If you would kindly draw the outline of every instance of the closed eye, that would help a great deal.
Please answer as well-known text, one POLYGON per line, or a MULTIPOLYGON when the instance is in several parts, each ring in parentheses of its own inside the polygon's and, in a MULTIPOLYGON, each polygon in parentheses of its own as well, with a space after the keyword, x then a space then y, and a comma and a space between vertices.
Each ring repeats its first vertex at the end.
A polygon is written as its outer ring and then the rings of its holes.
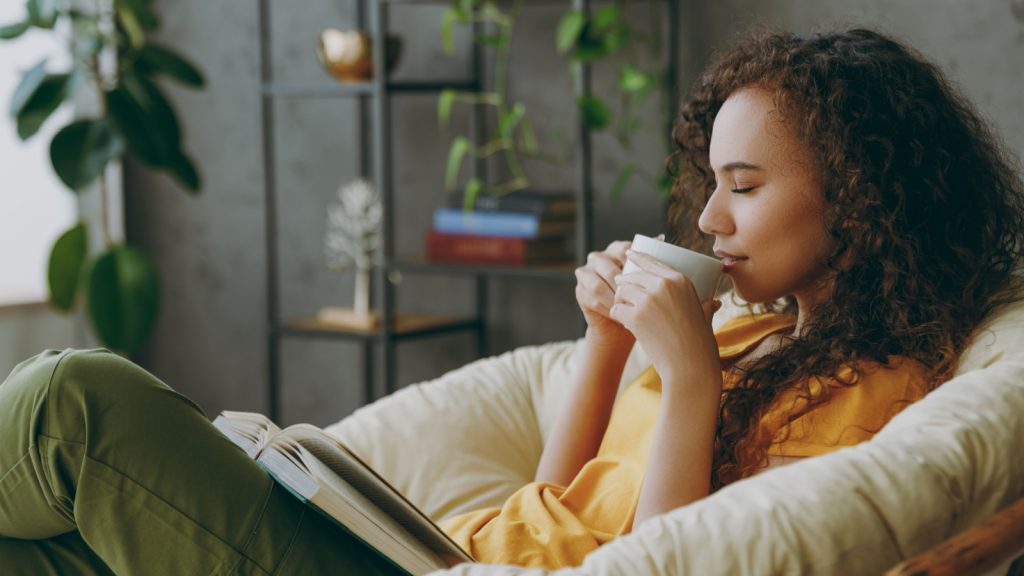
POLYGON ((753 190, 755 188, 752 186, 751 187, 739 188, 735 188, 731 189, 732 193, 742 194, 747 193, 753 190))

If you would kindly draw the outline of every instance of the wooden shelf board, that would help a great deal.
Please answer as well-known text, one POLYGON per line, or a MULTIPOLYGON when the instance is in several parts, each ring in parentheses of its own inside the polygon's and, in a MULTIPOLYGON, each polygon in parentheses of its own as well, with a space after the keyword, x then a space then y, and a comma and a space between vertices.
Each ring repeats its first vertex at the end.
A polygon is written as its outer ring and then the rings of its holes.
MULTIPOLYGON (((279 97, 306 98, 328 98, 339 97, 372 96, 374 92, 374 86, 372 82, 356 82, 346 83, 327 81, 299 84, 287 83, 263 83, 262 92, 265 96, 279 97)), ((433 93, 439 93, 446 89, 450 89, 466 91, 476 91, 479 87, 474 83, 462 80, 450 80, 446 81, 406 81, 388 82, 385 91, 390 94, 433 93)))
MULTIPOLYGON (((422 333, 439 332, 462 329, 475 326, 478 322, 471 318, 433 315, 427 314, 400 313, 395 316, 392 327, 392 334, 397 337, 410 336, 422 333)), ((361 338, 374 338, 380 336, 381 332, 379 328, 371 329, 362 329, 326 322, 311 317, 289 320, 281 324, 281 329, 284 333, 297 335, 318 333, 361 338)))
POLYGON ((442 273, 481 274, 520 277, 538 277, 559 280, 574 280, 574 274, 577 264, 572 261, 567 261, 528 265, 524 266, 514 265, 481 264, 453 262, 438 262, 430 261, 424 258, 404 259, 393 262, 389 265, 389 269, 401 272, 432 273, 442 273))

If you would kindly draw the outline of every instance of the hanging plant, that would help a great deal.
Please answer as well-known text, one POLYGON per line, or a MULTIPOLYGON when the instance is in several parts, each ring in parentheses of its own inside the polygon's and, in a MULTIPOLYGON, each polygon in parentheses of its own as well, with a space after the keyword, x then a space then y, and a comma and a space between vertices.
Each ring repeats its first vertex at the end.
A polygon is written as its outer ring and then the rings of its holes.
MULTIPOLYGON (((638 33, 624 18, 626 0, 616 0, 614 4, 601 8, 589 16, 578 10, 571 10, 562 17, 556 32, 556 47, 559 52, 569 57, 572 62, 596 63, 617 56, 624 56, 625 61, 619 65, 617 88, 619 101, 617 113, 598 95, 580 96, 576 102, 584 125, 595 131, 609 130, 624 150, 631 150, 633 136, 643 127, 637 111, 654 92, 663 89, 667 71, 660 34, 662 24, 656 2, 649 3, 651 36, 638 33), (642 59, 637 48, 646 43, 650 52, 642 59)), ((670 192, 673 179, 670 175, 656 175, 635 163, 628 162, 621 166, 611 189, 612 200, 618 200, 631 179, 639 177, 666 197, 670 192)), ((663 113, 667 119, 671 116, 673 110, 664 106, 663 113)))
MULTIPOLYGON (((458 178, 464 160, 468 157, 479 159, 501 154, 509 175, 505 182, 493 183, 471 178, 465 183, 463 201, 467 209, 473 206, 476 196, 481 193, 498 196, 525 189, 531 184, 522 166, 522 159, 538 160, 562 166, 568 162, 570 152, 566 146, 558 155, 544 152, 539 144, 524 104, 509 99, 509 64, 512 36, 524 0, 517 0, 505 11, 494 0, 450 0, 450 6, 442 16, 442 44, 447 54, 454 55, 454 30, 457 25, 472 25, 477 22, 489 28, 486 33, 476 37, 476 42, 493 50, 494 58, 493 90, 477 92, 446 89, 440 93, 438 101, 438 120, 442 128, 447 128, 453 106, 457 103, 473 106, 484 106, 494 114, 497 130, 488 141, 476 147, 467 136, 455 136, 450 146, 446 168, 446 188, 453 191, 458 185, 458 178)), ((552 139, 556 139, 558 134, 552 134, 552 139)))
POLYGON ((167 172, 189 192, 199 192, 200 176, 192 160, 182 151, 179 121, 156 80, 164 76, 193 89, 205 86, 200 71, 177 53, 146 38, 160 26, 151 0, 101 0, 93 11, 83 10, 78 4, 51 0, 27 0, 27 20, 0 27, 0 39, 16 39, 32 28, 54 30, 60 22, 70 24, 71 36, 68 48, 72 62, 70 70, 50 72, 45 59, 25 72, 12 98, 10 114, 15 119, 19 138, 25 141, 35 135, 62 103, 72 100, 81 89, 95 92, 100 110, 93 117, 77 118, 57 131, 50 144, 50 157, 55 173, 68 188, 76 193, 98 184, 102 207, 102 228, 104 244, 94 257, 88 245, 87 223, 79 222, 59 237, 51 252, 48 269, 50 303, 59 310, 71 313, 84 300, 93 331, 104 345, 123 354, 136 352, 152 332, 159 309, 159 276, 148 257, 131 247, 113 242, 107 219, 108 189, 106 166, 126 154, 153 169, 167 172))

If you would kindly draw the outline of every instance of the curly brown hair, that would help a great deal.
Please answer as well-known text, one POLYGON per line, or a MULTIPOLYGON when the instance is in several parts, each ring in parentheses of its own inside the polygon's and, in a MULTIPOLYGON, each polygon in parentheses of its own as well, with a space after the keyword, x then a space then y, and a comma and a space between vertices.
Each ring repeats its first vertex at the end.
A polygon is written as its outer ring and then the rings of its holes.
POLYGON ((900 42, 872 30, 853 29, 801 37, 786 33, 760 33, 717 58, 703 76, 692 97, 683 104, 672 134, 677 147, 666 163, 670 173, 678 174, 669 215, 675 241, 708 248, 695 223, 716 184, 708 157, 713 122, 724 101, 738 89, 752 87, 768 91, 797 134, 814 152, 826 206, 825 223, 837 246, 828 262, 835 275, 833 295, 809 311, 805 331, 787 338, 784 349, 759 358, 736 373, 737 384, 724 393, 715 445, 712 485, 717 488, 753 473, 766 464, 770 439, 757 434, 759 421, 783 390, 794 389, 807 401, 805 410, 788 416, 789 422, 829 399, 829 386, 811 389, 814 376, 835 380, 841 367, 852 367, 854 375, 838 384, 854 386, 866 361, 886 364, 891 355, 917 360, 930 370, 930 389, 949 378, 973 329, 994 309, 1014 299, 1024 225, 1024 191, 1015 166, 987 124, 934 64, 900 42))

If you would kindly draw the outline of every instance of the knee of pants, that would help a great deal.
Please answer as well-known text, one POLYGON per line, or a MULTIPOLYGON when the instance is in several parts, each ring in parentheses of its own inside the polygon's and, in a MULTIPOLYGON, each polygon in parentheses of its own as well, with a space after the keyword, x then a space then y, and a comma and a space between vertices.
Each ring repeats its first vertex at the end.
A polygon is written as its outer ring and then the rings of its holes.
POLYGON ((130 416, 135 419, 142 413, 153 411, 153 407, 169 402, 187 404, 189 409, 201 412, 198 407, 186 398, 178 394, 154 376, 135 364, 111 352, 101 349, 68 351, 55 368, 49 387, 47 400, 50 424, 61 429, 50 431, 66 440, 86 441, 84 437, 86 420, 101 414, 108 421, 130 416), (59 422, 54 422, 52 415, 59 415, 59 422))

